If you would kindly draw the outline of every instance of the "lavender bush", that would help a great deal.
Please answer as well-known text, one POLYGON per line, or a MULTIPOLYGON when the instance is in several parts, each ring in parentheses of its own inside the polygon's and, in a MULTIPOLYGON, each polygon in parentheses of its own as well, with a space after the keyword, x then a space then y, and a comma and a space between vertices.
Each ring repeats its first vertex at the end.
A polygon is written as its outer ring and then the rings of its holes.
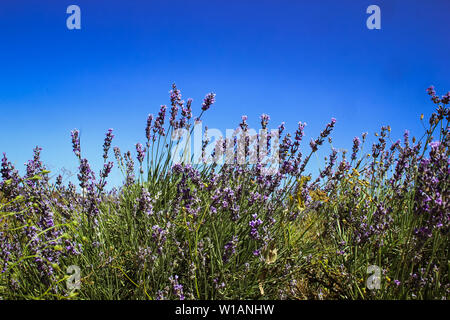
MULTIPOLYGON (((295 134, 285 133, 284 123, 279 125, 279 170, 272 174, 264 174, 265 163, 259 158, 260 148, 256 153, 256 162, 242 163, 238 158, 249 159, 252 139, 259 141, 264 137, 245 137, 243 149, 236 148, 237 141, 217 141, 223 152, 230 147, 242 153, 230 163, 194 162, 190 154, 183 154, 183 162, 174 162, 171 150, 183 147, 180 139, 171 139, 178 129, 192 132, 204 113, 213 107, 216 98, 213 92, 205 96, 199 115, 193 118, 192 100, 183 101, 179 88, 173 85, 170 95, 170 107, 163 105, 157 115, 148 115, 143 143, 137 143, 133 152, 113 147, 114 161, 110 161, 114 136, 112 128, 107 131, 103 145, 103 168, 96 174, 83 154, 79 130, 70 132, 74 154, 79 162, 78 182, 64 185, 62 175, 50 180, 50 173, 40 159, 41 148, 36 147, 32 159, 26 165, 26 173, 21 175, 4 153, 1 164, 0 206, 0 299, 445 299, 450 296, 449 249, 450 204, 449 107, 450 92, 440 98, 432 86, 427 90, 436 109, 428 121, 423 138, 414 139, 406 131, 402 140, 392 141, 389 126, 382 127, 374 144, 365 153, 367 133, 353 139, 351 155, 330 147, 330 153, 317 177, 307 173, 307 165, 312 155, 332 141, 330 136, 337 122, 333 117, 316 139, 303 142, 306 123, 299 122, 295 134), (367 286, 367 266, 376 265, 381 269, 380 289, 370 291, 367 286), (81 289, 71 289, 66 283, 70 276, 66 271, 70 265, 80 266, 81 272, 81 289), (114 167, 124 173, 123 187, 107 190, 107 179, 114 167)), ((270 117, 264 113, 261 117, 261 129, 268 129, 270 117)), ((244 115, 237 129, 244 133, 249 129, 244 115)), ((201 146, 204 159, 209 141, 206 134, 201 146)), ((274 146, 274 136, 267 136, 267 150, 274 146)))

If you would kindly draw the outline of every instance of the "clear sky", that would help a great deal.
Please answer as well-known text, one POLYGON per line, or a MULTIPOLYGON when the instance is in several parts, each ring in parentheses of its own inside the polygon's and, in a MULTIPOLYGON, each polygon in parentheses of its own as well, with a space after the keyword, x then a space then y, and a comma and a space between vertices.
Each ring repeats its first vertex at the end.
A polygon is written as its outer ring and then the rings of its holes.
MULTIPOLYGON (((391 124, 393 138, 400 138, 406 128, 418 136, 422 131, 418 115, 432 113, 433 106, 424 90, 433 84, 440 95, 450 90, 450 18, 450 0, 389 0, 383 1, 349 0, 285 1, 275 0, 179 1, 57 0, 0 0, 0 148, 20 169, 32 155, 32 148, 37 145, 43 148, 43 160, 55 171, 64 167, 75 172, 77 163, 71 149, 70 130, 77 127, 81 132, 83 153, 99 171, 104 133, 113 127, 116 137, 112 145, 134 151, 135 142, 144 142, 145 117, 150 113, 157 113, 160 104, 169 104, 168 92, 172 83, 176 82, 185 99, 192 96, 197 113, 206 92, 215 91, 217 102, 203 119, 209 127, 223 129, 236 127, 242 114, 248 115, 250 125, 256 127, 262 112, 271 115, 270 129, 285 121, 288 130, 294 130, 298 121, 307 122, 307 141, 318 134, 331 117, 338 119, 334 135, 334 147, 351 148, 352 137, 366 131, 372 134, 382 125, 391 124), (68 30, 66 26, 66 7, 76 3, 81 9, 81 30, 68 30), (366 26, 366 8, 373 3, 381 7, 381 30, 369 30, 366 26)), ((121 181, 116 174, 111 183, 121 181)))

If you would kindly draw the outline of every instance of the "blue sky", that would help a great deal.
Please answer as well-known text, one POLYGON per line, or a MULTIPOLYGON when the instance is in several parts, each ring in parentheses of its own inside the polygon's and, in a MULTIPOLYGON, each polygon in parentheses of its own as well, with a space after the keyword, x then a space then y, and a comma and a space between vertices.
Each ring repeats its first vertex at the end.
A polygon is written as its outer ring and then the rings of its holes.
MULTIPOLYGON (((194 98, 194 110, 199 111, 204 94, 213 91, 217 94, 217 102, 204 118, 207 126, 221 129, 234 128, 243 114, 249 115, 249 124, 256 128, 261 113, 270 114, 272 129, 285 120, 288 130, 293 131, 298 121, 307 122, 307 141, 318 134, 332 116, 337 119, 334 141, 334 147, 351 148, 352 137, 366 131, 372 134, 382 125, 391 124, 393 138, 400 138, 406 128, 418 136, 422 131, 418 115, 431 113, 434 108, 424 90, 433 83, 439 95, 450 90, 450 61, 449 21, 450 1, 373 0, 315 1, 178 1, 6 0, 0 2, 0 148, 20 168, 32 155, 32 148, 37 145, 43 148, 42 158, 55 171, 64 167, 75 172, 77 163, 71 149, 70 130, 76 128, 81 130, 83 153, 98 170, 101 160, 103 137, 108 128, 114 128, 116 137, 113 143, 123 150, 134 150, 135 143, 144 141, 146 115, 157 112, 160 105, 169 103, 168 92, 175 81, 185 98, 194 98), (66 25, 66 7, 76 3, 81 9, 81 30, 67 30, 66 25), (367 30, 366 25, 366 9, 371 3, 381 7, 381 30, 367 30)), ((121 181, 115 173, 111 184, 121 181)))

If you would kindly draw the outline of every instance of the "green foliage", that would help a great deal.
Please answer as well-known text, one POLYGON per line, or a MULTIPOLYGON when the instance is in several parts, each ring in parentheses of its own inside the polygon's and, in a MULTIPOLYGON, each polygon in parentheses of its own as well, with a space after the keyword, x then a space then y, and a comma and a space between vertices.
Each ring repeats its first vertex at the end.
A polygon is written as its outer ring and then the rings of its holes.
MULTIPOLYGON (((49 172, 39 161, 39 148, 35 149, 35 161, 29 164, 26 176, 20 177, 4 156, 2 164, 2 182, 0 186, 0 280, 0 299, 323 299, 444 299, 449 297, 450 288, 449 259, 449 124, 448 97, 440 99, 429 91, 437 108, 422 139, 410 141, 406 132, 403 143, 391 141, 389 149, 390 127, 383 127, 369 154, 361 152, 367 136, 355 140, 351 159, 332 150, 328 165, 315 180, 303 171, 309 159, 333 128, 334 120, 311 145, 311 152, 295 170, 272 176, 263 176, 256 165, 174 164, 170 152, 179 142, 169 139, 174 127, 169 125, 167 134, 151 137, 148 133, 148 151, 138 145, 136 151, 147 154, 147 172, 143 170, 143 158, 139 158, 139 174, 136 180, 131 152, 123 154, 115 148, 116 162, 126 181, 120 189, 107 192, 103 188, 107 173, 102 172, 100 182, 96 182, 86 160, 82 159, 77 132, 72 132, 74 150, 80 161, 80 182, 84 189, 77 193, 75 186, 49 182, 49 172), (81 289, 71 289, 66 285, 71 278, 66 269, 73 264, 81 268, 81 289), (380 268, 380 289, 369 290, 367 268, 372 265, 380 268), (433 137, 438 129, 439 139, 433 137)), ((172 106, 184 107, 175 85, 171 96, 172 106)), ((295 162, 297 149, 288 146, 284 160, 295 162)), ((105 141, 105 171, 109 146, 113 136, 110 130, 105 141)), ((211 93, 205 100, 203 114, 215 100, 211 93)), ((299 142, 303 134, 301 125, 295 139, 299 142)))

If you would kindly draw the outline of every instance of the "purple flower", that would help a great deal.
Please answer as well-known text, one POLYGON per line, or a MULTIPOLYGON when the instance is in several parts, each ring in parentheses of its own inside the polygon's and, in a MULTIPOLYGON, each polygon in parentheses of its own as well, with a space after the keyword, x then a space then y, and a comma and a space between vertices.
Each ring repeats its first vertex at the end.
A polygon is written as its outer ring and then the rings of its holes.
POLYGON ((192 99, 189 98, 187 101, 186 106, 185 108, 182 108, 182 116, 189 120, 192 116, 192 106, 191 108, 192 103, 192 99))
POLYGON ((109 163, 105 163, 104 166, 103 170, 102 170, 100 175, 102 179, 103 178, 106 179, 109 175, 113 167, 113 162, 107 162, 109 163))
POLYGON ((432 149, 438 149, 441 143, 439 142, 441 141, 432 141, 434 142, 430 142, 429 145, 431 148, 432 149))
POLYGON ((79 130, 75 129, 71 131, 71 132, 73 151, 77 157, 81 160, 81 150, 80 143, 79 130))
POLYGON ((166 241, 166 239, 167 231, 161 228, 157 225, 155 225, 152 227, 153 233, 152 232, 152 237, 155 241, 157 246, 158 246, 157 250, 159 254, 161 254, 163 250, 163 246, 166 241))
POLYGON ((81 159, 80 162, 78 178, 80 182, 80 187, 82 188, 86 188, 90 180, 94 180, 95 178, 93 171, 91 169, 87 159, 81 159))
POLYGON ((270 119, 270 116, 266 114, 263 114, 260 116, 262 129, 266 129, 267 127, 267 125, 270 119))
POLYGON ((233 236, 232 240, 227 243, 224 248, 224 253, 222 258, 224 263, 228 262, 231 256, 235 253, 238 242, 238 238, 237 236, 233 236))
MULTIPOLYGON (((165 118, 167 107, 164 105, 163 104, 160 108, 160 110, 156 119, 155 120, 153 128, 153 132, 156 134, 157 133, 162 136, 166 135, 165 134, 164 126, 165 118)), ((153 141, 157 140, 156 139, 156 135, 153 135, 153 141)))
POLYGON ((311 148, 313 153, 314 152, 317 151, 318 147, 316 141, 312 139, 311 138, 310 145, 311 148))
POLYGON ((144 160, 146 151, 147 151, 146 148, 143 147, 141 143, 137 143, 136 145, 137 157, 138 160, 141 166, 144 160))
POLYGON ((450 92, 447 92, 443 97, 442 95, 441 102, 446 105, 447 104, 449 104, 450 100, 450 92))
POLYGON ((173 294, 177 296, 179 299, 180 300, 184 300, 185 298, 184 294, 183 293, 183 287, 178 281, 178 275, 174 275, 176 276, 170 276, 169 278, 169 282, 170 280, 173 290, 173 294))
POLYGON ((320 176, 322 178, 326 177, 327 175, 330 179, 331 177, 333 172, 332 171, 333 168, 336 163, 338 151, 337 150, 333 148, 330 157, 329 162, 325 169, 326 170, 321 171, 320 176))
POLYGON ((8 160, 6 156, 6 153, 3 153, 3 155, 1 167, 0 172, 4 181, 7 180, 11 179, 14 168, 12 164, 8 160))
POLYGON ((126 164, 126 185, 129 186, 133 184, 134 184, 135 180, 134 167, 134 162, 131 155, 130 151, 128 151, 128 152, 124 154, 124 156, 126 164))
POLYGON ((177 104, 173 104, 170 113, 170 117, 169 121, 170 125, 174 127, 176 130, 177 126, 176 118, 178 111, 178 106, 177 104))
POLYGON ((279 125, 278 130, 279 136, 280 138, 282 134, 285 129, 285 122, 283 122, 279 125))
POLYGON ((213 93, 208 93, 204 99, 202 106, 202 110, 204 111, 208 110, 211 106, 211 105, 215 103, 215 96, 217 96, 213 93))
POLYGON ((241 118, 242 120, 240 124, 239 125, 243 132, 247 131, 248 126, 247 122, 246 122, 248 118, 247 115, 243 115, 241 118))
POLYGON ((145 132, 146 132, 147 143, 147 147, 150 147, 151 133, 152 126, 153 116, 152 114, 149 114, 147 119, 147 123, 145 132))
POLYGON ((296 130, 296 134, 294 140, 294 144, 295 146, 299 146, 301 141, 304 135, 304 130, 307 124, 306 123, 299 122, 298 125, 298 129, 296 130))
POLYGON ((106 180, 111 172, 114 164, 113 162, 107 162, 109 163, 104 163, 103 168, 100 172, 100 175, 101 181, 98 186, 99 190, 103 190, 107 183, 106 180))
POLYGON ((260 237, 260 236, 258 232, 258 227, 263 223, 261 219, 257 218, 257 214, 252 214, 253 220, 250 221, 249 224, 251 228, 250 232, 250 236, 254 239, 259 239, 260 237))
POLYGON ((180 90, 178 90, 175 83, 173 84, 172 85, 172 90, 168 93, 170 93, 170 98, 172 106, 179 105, 181 106, 183 103, 181 94, 180 90))
POLYGON ((352 151, 351 160, 356 160, 357 153, 359 150, 360 144, 361 146, 361 142, 358 136, 353 139, 353 144, 352 151))
POLYGON ((57 187, 61 188, 63 180, 63 179, 62 175, 58 175, 56 179, 56 183, 57 187))
POLYGON ((103 150, 104 152, 103 157, 105 161, 108 157, 108 152, 110 148, 112 140, 114 137, 113 133, 113 129, 109 129, 106 135, 103 146, 103 150))
POLYGON ((138 206, 139 211, 147 215, 147 216, 151 216, 153 213, 153 201, 151 197, 149 192, 144 188, 142 188, 141 197, 140 195, 138 206))

